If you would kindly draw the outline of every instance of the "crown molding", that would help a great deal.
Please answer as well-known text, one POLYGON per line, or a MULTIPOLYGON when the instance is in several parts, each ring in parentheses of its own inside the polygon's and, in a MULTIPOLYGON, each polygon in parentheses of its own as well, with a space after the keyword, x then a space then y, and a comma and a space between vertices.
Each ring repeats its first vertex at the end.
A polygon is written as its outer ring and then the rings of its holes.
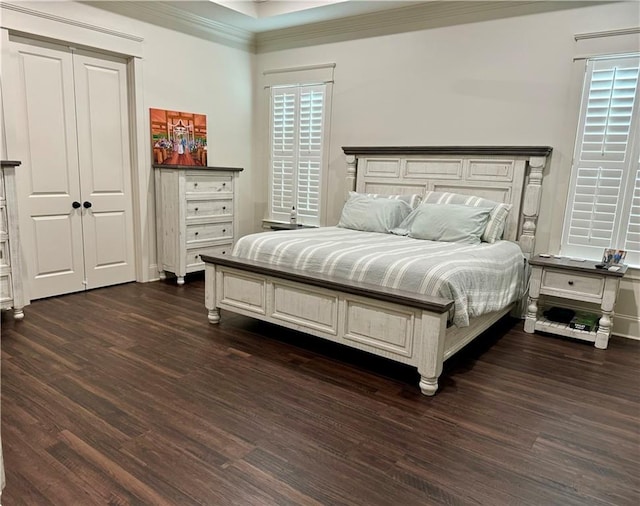
POLYGON ((277 30, 257 33, 255 39, 255 46, 258 53, 371 37, 488 20, 590 6, 611 2, 606 0, 578 1, 501 1, 474 1, 428 2, 415 6, 410 6, 277 30))
POLYGON ((28 8, 14 3, 0 2, 0 9, 4 9, 31 16, 37 17, 64 24, 87 29, 92 31, 99 32, 112 36, 118 37, 136 42, 144 42, 143 38, 138 36, 110 29, 97 25, 83 22, 28 8))
POLYGON ((145 22, 177 31, 203 39, 251 52, 255 52, 255 37, 252 32, 238 28, 185 11, 173 5, 163 2, 142 2, 136 1, 132 2, 120 1, 109 2, 101 1, 81 1, 81 3, 136 19, 145 22))
POLYGON ((569 0, 547 1, 530 0, 456 1, 431 1, 421 4, 281 29, 255 33, 197 15, 184 10, 171 3, 159 1, 145 2, 79 0, 85 4, 207 40, 254 53, 264 53, 272 51, 406 32, 532 14, 590 6, 612 2, 612 0, 569 0))

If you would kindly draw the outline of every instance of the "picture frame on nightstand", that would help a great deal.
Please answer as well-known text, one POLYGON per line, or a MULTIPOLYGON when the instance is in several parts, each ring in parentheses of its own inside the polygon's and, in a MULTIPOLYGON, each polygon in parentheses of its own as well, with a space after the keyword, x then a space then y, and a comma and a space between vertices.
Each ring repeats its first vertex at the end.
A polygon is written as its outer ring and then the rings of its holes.
POLYGON ((612 266, 622 264, 627 252, 625 250, 617 249, 612 249, 608 248, 604 250, 602 261, 606 266, 612 266))

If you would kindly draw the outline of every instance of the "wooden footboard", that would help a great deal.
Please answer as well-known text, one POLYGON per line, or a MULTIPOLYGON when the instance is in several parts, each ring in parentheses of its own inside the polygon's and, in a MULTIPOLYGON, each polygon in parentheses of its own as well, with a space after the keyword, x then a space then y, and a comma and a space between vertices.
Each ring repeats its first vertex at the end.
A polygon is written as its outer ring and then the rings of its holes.
POLYGON ((454 301, 355 282, 340 281, 321 275, 313 275, 291 269, 273 267, 264 263, 222 256, 202 255, 205 266, 205 305, 209 312, 209 320, 213 325, 220 321, 220 308, 307 333, 416 367, 421 377, 419 385, 423 394, 432 396, 436 392, 443 362, 509 311, 509 308, 474 320, 468 329, 447 328, 447 315, 454 301))

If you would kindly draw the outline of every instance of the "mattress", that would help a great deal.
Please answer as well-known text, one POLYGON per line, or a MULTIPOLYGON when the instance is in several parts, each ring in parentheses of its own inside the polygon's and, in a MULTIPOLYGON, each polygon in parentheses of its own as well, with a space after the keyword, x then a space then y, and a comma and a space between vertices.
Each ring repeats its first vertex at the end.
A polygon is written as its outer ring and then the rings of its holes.
POLYGON ((526 262, 518 245, 509 241, 498 241, 494 243, 467 244, 421 240, 389 234, 359 231, 335 227, 259 233, 246 236, 238 240, 234 248, 233 256, 267 263, 274 267, 283 266, 300 270, 308 274, 320 273, 342 280, 353 280, 406 291, 450 299, 454 301, 452 323, 459 327, 468 326, 470 318, 502 309, 520 298, 524 291, 526 262))

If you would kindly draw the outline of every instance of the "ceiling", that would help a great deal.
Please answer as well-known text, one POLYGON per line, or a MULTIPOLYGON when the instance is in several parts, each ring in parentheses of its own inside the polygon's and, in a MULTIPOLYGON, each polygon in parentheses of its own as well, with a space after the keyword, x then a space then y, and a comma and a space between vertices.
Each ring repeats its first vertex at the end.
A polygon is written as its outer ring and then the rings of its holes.
POLYGON ((174 0, 161 3, 165 6, 170 6, 201 17, 217 21, 244 30, 254 33, 258 33, 324 21, 332 20, 420 4, 431 3, 431 0, 414 1, 392 0, 302 0, 295 1, 284 0, 174 0))

